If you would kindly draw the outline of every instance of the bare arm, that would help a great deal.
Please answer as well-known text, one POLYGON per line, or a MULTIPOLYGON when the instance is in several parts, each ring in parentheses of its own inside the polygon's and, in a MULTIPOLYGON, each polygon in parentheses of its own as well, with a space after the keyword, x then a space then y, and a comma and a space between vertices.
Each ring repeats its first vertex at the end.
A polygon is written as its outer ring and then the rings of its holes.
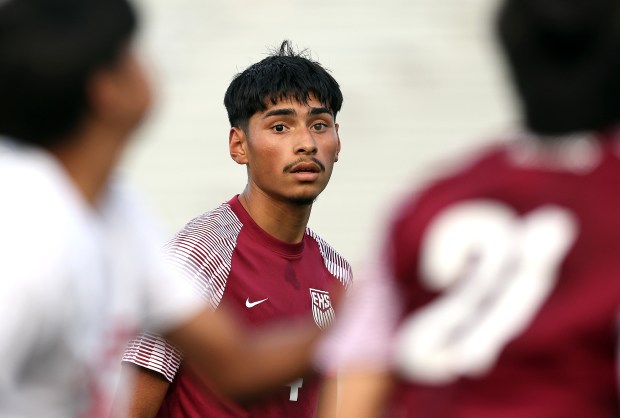
POLYGON ((329 377, 324 380, 321 388, 317 410, 316 418, 332 418, 336 416, 337 395, 338 381, 337 377, 329 377))
POLYGON ((392 378, 388 373, 382 372, 361 372, 347 373, 339 377, 338 394, 337 413, 329 418, 377 418, 385 416, 384 412, 387 396, 392 384, 392 378))
POLYGON ((165 336, 170 341, 184 352, 184 361, 199 370, 210 383, 223 394, 237 400, 241 400, 268 392, 311 371, 311 362, 314 344, 321 333, 314 323, 309 321, 293 323, 252 334, 243 332, 231 316, 222 308, 215 312, 205 309, 196 316, 165 336))
POLYGON ((125 378, 131 379, 134 384, 132 392, 130 396, 126 418, 154 418, 159 410, 169 387, 169 383, 164 376, 158 373, 131 363, 125 362, 123 365, 123 374, 125 378))

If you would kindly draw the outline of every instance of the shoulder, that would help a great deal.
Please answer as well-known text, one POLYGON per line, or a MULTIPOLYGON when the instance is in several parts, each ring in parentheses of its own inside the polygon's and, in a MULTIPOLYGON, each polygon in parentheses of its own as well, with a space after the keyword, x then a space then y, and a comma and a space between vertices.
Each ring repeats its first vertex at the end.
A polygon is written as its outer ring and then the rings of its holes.
POLYGON ((168 265, 188 280, 201 296, 207 300, 209 305, 214 309, 218 307, 222 298, 232 266, 232 259, 237 243, 238 234, 243 226, 227 202, 222 205, 195 218, 186 224, 164 247, 164 257, 168 265))
MULTIPOLYGON (((84 206, 59 168, 50 157, 42 154, 22 155, 3 154, 0 150, 0 194, 2 201, 0 220, 0 251, 2 258, 0 268, 0 305, 7 307, 18 317, 29 318, 26 322, 31 322, 28 328, 39 326, 35 322, 39 320, 49 324, 62 324, 62 316, 76 307, 76 294, 94 273, 90 270, 97 264, 93 235, 96 231, 84 206)), ((12 323, 9 317, 7 324, 12 323)))
POLYGON ((329 244, 310 228, 306 228, 306 235, 308 236, 317 243, 319 250, 323 258, 324 263, 329 272, 341 282, 345 288, 349 287, 352 281, 353 276, 351 267, 348 261, 341 255, 329 244))
POLYGON ((492 183, 503 176, 502 171, 510 167, 506 157, 507 142, 501 141, 495 141, 476 148, 466 153, 438 164, 433 171, 433 175, 406 194, 394 204, 391 219, 401 229, 403 222, 423 219, 431 215, 440 208, 455 201, 474 195, 482 189, 493 187, 492 183), (417 216, 412 216, 413 212, 417 216))
POLYGON ((396 277, 409 277, 416 268, 416 256, 419 252, 422 238, 438 213, 456 202, 476 196, 499 186, 497 179, 504 175, 503 171, 509 166, 506 162, 506 142, 496 140, 472 149, 456 158, 452 158, 434 167, 431 175, 388 204, 382 223, 380 240, 382 249, 380 254, 391 270, 390 274, 396 277))
POLYGON ((185 254, 198 251, 199 252, 206 250, 220 250, 224 251, 231 246, 235 245, 239 232, 242 228, 242 224, 232 210, 228 203, 223 203, 222 205, 195 218, 190 221, 165 245, 164 249, 167 256, 173 256, 178 253, 185 254))
MULTIPOLYGON (((36 278, 40 275, 52 276, 53 272, 58 272, 67 266, 65 262, 73 253, 83 250, 86 229, 84 212, 74 192, 51 157, 36 151, 15 151, 1 150, 0 155, 0 195, 2 199, 2 213, 0 217, 0 250, 3 255, 7 255, 0 264, 0 270, 7 269, 15 274, 0 274, 0 277, 9 279, 19 273, 22 282, 27 283, 26 277, 36 278)), ((58 274, 53 276, 60 278, 65 276, 58 274)))
POLYGON ((420 190, 425 191, 440 189, 452 184, 464 182, 470 184, 475 183, 475 178, 481 176, 486 176, 502 167, 508 167, 506 155, 506 152, 511 142, 507 140, 502 139, 500 140, 494 140, 466 151, 460 152, 457 156, 453 156, 439 161, 434 164, 434 169, 429 178, 427 178, 420 190))

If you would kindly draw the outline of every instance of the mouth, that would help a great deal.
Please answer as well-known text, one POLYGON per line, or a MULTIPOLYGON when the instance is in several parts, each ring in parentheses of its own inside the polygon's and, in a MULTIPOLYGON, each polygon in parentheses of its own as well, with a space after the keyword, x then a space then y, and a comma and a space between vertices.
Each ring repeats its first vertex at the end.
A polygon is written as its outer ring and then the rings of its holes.
POLYGON ((312 162, 302 162, 295 165, 291 168, 288 171, 293 174, 300 173, 319 173, 322 171, 320 166, 316 163, 312 162))
POLYGON ((313 182, 318 179, 320 174, 324 169, 322 165, 318 160, 314 161, 302 161, 295 163, 291 166, 284 170, 293 175, 298 181, 303 182, 313 182))

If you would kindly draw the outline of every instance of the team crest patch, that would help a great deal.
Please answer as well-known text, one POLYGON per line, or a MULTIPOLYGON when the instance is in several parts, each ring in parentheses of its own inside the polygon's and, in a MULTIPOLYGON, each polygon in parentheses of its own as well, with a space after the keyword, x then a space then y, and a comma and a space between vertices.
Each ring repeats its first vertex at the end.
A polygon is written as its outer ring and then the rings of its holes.
POLYGON ((336 316, 332 306, 329 293, 325 291, 309 288, 312 302, 312 311, 314 319, 319 328, 323 329, 330 325, 336 316))

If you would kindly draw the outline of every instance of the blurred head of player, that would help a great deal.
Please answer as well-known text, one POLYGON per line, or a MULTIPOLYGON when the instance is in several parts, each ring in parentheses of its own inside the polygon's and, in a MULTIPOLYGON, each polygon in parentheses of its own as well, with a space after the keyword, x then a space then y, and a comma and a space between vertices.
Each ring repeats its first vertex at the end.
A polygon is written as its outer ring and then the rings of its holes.
POLYGON ((514 80, 526 126, 535 133, 552 136, 575 132, 600 130, 611 127, 620 121, 620 0, 507 0, 501 8, 498 19, 498 32, 502 49, 507 59, 509 71, 514 80))
POLYGON ((151 100, 150 87, 142 67, 131 48, 131 40, 137 25, 137 16, 126 0, 3 0, 0 4, 0 135, 10 136, 17 141, 52 150, 72 142, 88 129, 104 127, 114 131, 113 137, 125 138, 136 127, 148 108, 151 100))
POLYGON ((231 126, 230 134, 231 156, 237 163, 246 165, 248 170, 248 187, 273 199, 295 204, 310 205, 327 185, 340 149, 336 116, 342 105, 343 97, 337 82, 318 62, 313 61, 306 51, 295 52, 288 41, 284 41, 279 50, 235 76, 226 92, 224 100, 231 126))

